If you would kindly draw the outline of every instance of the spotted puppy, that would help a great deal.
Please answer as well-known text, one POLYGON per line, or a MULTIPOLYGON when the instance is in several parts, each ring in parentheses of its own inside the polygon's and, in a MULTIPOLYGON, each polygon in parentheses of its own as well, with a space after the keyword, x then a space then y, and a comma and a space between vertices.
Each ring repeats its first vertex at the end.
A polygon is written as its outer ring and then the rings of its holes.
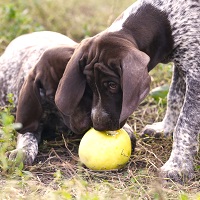
POLYGON ((170 158, 161 168, 161 175, 172 179, 176 181, 180 181, 186 178, 191 178, 193 174, 193 160, 198 150, 198 135, 200 131, 200 4, 199 0, 138 0, 120 15, 109 28, 95 36, 82 41, 70 60, 59 84, 55 98, 56 103, 61 112, 66 116, 71 114, 73 110, 70 101, 65 101, 64 98, 72 89, 72 83, 79 88, 71 94, 71 98, 75 99, 74 106, 78 105, 81 100, 85 89, 88 88, 92 91, 93 99, 91 111, 91 122, 96 130, 114 130, 123 126, 128 118, 133 112, 149 92, 150 82, 150 77, 148 73, 151 70, 160 62, 167 62, 172 61, 174 64, 174 72, 168 98, 167 112, 162 122, 148 126, 144 129, 143 134, 164 133, 165 137, 173 133, 173 147, 170 158))
POLYGON ((59 81, 71 56, 73 53, 77 43, 62 34, 46 31, 36 32, 21 36, 12 41, 1 56, 0 59, 0 84, 1 88, 0 93, 0 106, 5 106, 7 103, 7 94, 12 93, 14 96, 14 102, 17 107, 16 116, 16 121, 22 124, 23 127, 19 130, 19 132, 16 149, 8 153, 8 157, 14 160, 20 150, 24 156, 23 162, 28 165, 32 164, 38 152, 38 144, 42 137, 54 136, 57 127, 62 128, 62 131, 68 131, 67 127, 64 124, 61 119, 61 116, 57 110, 54 101, 54 97, 57 87, 59 81))

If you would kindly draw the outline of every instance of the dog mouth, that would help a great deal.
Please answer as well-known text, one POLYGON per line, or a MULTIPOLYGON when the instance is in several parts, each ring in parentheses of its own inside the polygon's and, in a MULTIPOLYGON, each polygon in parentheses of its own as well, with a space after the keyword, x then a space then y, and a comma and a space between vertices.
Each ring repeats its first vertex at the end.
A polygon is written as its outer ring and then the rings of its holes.
POLYGON ((115 131, 123 127, 125 123, 125 121, 124 121, 121 123, 119 123, 119 120, 109 120, 105 121, 105 119, 103 123, 103 121, 93 121, 93 128, 99 131, 115 131))

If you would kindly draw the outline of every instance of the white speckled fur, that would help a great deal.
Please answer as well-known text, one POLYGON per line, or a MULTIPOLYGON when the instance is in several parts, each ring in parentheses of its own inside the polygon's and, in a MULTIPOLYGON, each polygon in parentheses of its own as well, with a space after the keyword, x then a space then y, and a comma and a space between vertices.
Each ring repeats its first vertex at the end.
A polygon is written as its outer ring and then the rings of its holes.
POLYGON ((37 61, 45 50, 60 44, 75 45, 75 42, 69 38, 61 34, 53 32, 47 31, 43 31, 41 32, 36 32, 21 36, 12 41, 1 56, 0 59, 0 83, 1 87, 0 94, 0 106, 4 106, 6 102, 6 98, 8 93, 13 93, 15 102, 17 105, 18 95, 25 78, 28 74, 29 70, 37 63, 37 61), (21 78, 16 79, 16 75, 21 78), (15 83, 13 84, 14 79, 15 83))

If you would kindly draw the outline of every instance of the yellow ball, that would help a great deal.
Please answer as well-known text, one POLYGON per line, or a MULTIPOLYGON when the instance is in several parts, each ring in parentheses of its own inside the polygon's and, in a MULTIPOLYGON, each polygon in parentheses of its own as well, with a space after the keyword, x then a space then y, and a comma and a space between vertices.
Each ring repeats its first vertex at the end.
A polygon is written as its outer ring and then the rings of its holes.
POLYGON ((131 155, 131 142, 130 138, 128 134, 124 129, 120 129, 116 131, 105 131, 101 132, 96 130, 92 128, 87 132, 86 132, 81 141, 79 147, 79 152, 78 150, 80 160, 84 165, 93 170, 108 170, 119 169, 121 168, 128 162, 131 155))

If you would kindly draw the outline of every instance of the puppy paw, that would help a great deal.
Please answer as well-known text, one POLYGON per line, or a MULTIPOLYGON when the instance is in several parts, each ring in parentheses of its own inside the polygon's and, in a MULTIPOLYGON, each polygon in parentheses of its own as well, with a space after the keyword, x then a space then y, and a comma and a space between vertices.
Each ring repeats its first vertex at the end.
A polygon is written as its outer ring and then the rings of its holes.
POLYGON ((187 165, 180 164, 183 166, 178 166, 178 164, 177 163, 169 162, 169 161, 163 165, 160 169, 160 171, 159 173, 161 178, 162 178, 168 181, 171 180, 178 183, 182 184, 194 178, 194 174, 193 165, 190 163, 185 164, 187 165))
POLYGON ((126 123, 123 127, 123 128, 129 135, 131 140, 132 146, 132 151, 134 152, 136 145, 136 137, 132 128, 126 123))
POLYGON ((158 123, 154 123, 151 125, 146 125, 144 129, 143 129, 141 133, 139 133, 140 137, 144 138, 148 137, 161 138, 159 137, 163 136, 167 137, 172 135, 172 130, 164 125, 163 122, 156 122, 158 123))
POLYGON ((30 158, 27 154, 27 151, 24 149, 16 149, 11 151, 10 151, 6 153, 6 157, 7 156, 9 160, 13 161, 17 164, 15 165, 20 165, 20 163, 24 163, 22 164, 29 166, 30 164, 31 166, 34 160, 33 160, 31 156, 30 158))

